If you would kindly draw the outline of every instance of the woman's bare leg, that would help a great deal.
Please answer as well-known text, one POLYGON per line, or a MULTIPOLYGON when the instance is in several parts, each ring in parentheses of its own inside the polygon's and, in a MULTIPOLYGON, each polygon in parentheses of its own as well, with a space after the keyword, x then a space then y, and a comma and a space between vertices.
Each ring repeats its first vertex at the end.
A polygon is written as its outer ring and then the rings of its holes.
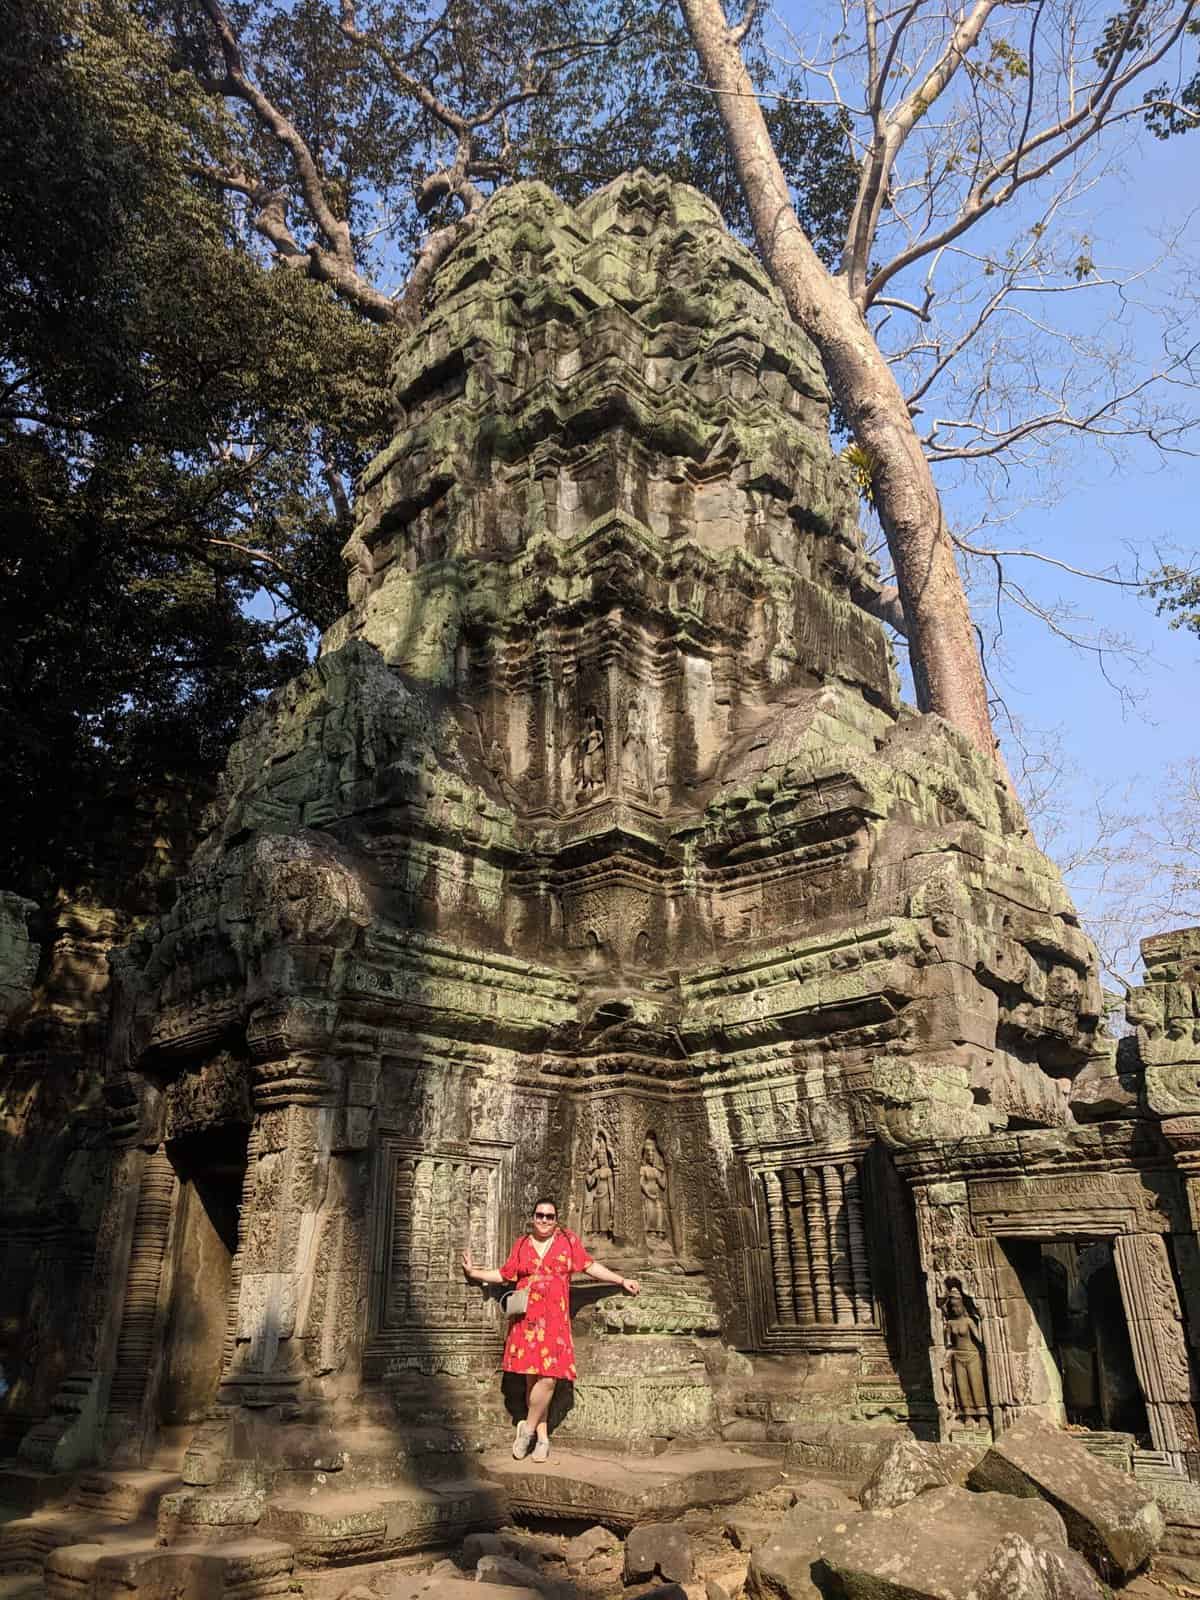
POLYGON ((547 1416, 556 1381, 552 1378, 536 1378, 531 1375, 527 1377, 527 1425, 541 1438, 548 1438, 547 1416))

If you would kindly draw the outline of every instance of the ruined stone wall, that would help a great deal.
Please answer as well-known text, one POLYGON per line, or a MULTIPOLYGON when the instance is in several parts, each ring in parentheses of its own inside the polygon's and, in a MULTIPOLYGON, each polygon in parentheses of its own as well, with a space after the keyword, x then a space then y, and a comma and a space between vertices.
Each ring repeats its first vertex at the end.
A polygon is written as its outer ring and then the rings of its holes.
POLYGON ((195 842, 192 797, 169 790, 160 794, 108 797, 92 848, 90 877, 38 902, 0 893, 0 1363, 6 1388, 0 1396, 0 1454, 13 1454, 21 1437, 50 1411, 52 1398, 68 1375, 111 1172, 110 1116, 104 1093, 109 1001, 108 953, 127 939, 139 920, 157 912, 195 842))

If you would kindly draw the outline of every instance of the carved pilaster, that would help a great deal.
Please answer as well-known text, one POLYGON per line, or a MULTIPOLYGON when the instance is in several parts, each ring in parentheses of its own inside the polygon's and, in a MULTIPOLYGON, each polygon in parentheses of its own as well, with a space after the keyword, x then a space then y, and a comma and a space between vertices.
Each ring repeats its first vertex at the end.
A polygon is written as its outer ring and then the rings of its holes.
POLYGON ((88 1289, 81 1313, 75 1366, 54 1396, 50 1414, 35 1425, 20 1442, 17 1456, 27 1465, 45 1471, 66 1471, 96 1458, 99 1451, 101 1427, 108 1398, 122 1303, 112 1286, 124 1281, 135 1231, 134 1226, 143 1169, 149 1157, 139 1148, 121 1150, 113 1159, 106 1202, 97 1235, 88 1289))
POLYGON ((1175 1452, 1194 1451, 1199 1445, 1192 1378, 1180 1304, 1164 1238, 1154 1233, 1123 1234, 1114 1241, 1114 1251, 1138 1377, 1143 1392, 1153 1443, 1157 1449, 1175 1452))
POLYGON ((1009 1347, 1003 1301, 1004 1274, 1011 1270, 994 1238, 975 1238, 971 1230, 965 1182, 922 1183, 914 1187, 921 1264, 928 1305, 930 1334, 929 1362, 938 1414, 939 1437, 946 1439, 960 1425, 943 1312, 943 1296, 947 1279, 954 1279, 977 1307, 984 1354, 984 1373, 993 1423, 998 1428, 1014 1420, 1024 1398, 1009 1347))

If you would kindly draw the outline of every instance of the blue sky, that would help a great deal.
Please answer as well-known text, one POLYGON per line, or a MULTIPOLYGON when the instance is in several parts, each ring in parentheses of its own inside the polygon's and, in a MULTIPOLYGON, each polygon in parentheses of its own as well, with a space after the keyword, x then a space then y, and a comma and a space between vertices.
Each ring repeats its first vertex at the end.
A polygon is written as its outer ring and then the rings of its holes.
MULTIPOLYGON (((1088 827, 1088 802, 1095 785, 1141 785, 1147 806, 1166 767, 1200 751, 1200 725, 1195 712, 1200 689, 1200 638, 1184 630, 1172 631, 1150 601, 1126 590, 1056 578, 1047 568, 1036 578, 1041 595, 1063 594, 1099 628, 1127 636, 1145 655, 1136 666, 1114 658, 1109 669, 1137 700, 1131 708, 1104 679, 1093 657, 1071 649, 1028 615, 1011 609, 1005 623, 1009 657, 999 674, 1007 701, 1015 715, 1036 729, 1060 728, 1064 747, 1080 771, 1072 783, 1083 833, 1088 827)), ((998 541, 1010 545, 1034 545, 1081 567, 1098 568, 1116 560, 1129 567, 1131 545, 1146 566, 1155 565, 1155 548, 1172 547, 1200 562, 1200 459, 1180 454, 1164 460, 1148 444, 1135 445, 1118 465, 1082 441, 1058 487, 1058 504, 1026 510, 998 541)), ((1196 137, 1144 142, 1134 169, 1110 178, 1096 195, 1097 234, 1119 246, 1135 245, 1196 203, 1196 137)), ((1179 268, 1200 277, 1200 225, 1192 218, 1179 268)), ((1016 475, 1011 486, 1014 504, 1039 488, 1016 475)), ((971 494, 951 494, 950 503, 969 515, 971 494)), ((1181 396, 1181 403, 1196 405, 1200 397, 1181 396)), ((1034 563, 1019 564, 1032 577, 1034 563)))

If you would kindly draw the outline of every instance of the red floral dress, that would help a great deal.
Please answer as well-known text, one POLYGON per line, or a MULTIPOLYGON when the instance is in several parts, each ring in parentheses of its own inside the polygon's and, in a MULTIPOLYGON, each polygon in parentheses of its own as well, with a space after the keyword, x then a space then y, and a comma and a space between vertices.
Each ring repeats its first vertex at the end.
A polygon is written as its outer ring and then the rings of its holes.
POLYGON ((571 1275, 584 1271, 593 1261, 578 1236, 569 1230, 560 1228, 554 1235, 541 1261, 528 1234, 518 1239, 500 1270, 503 1279, 529 1289, 528 1309, 523 1317, 511 1319, 502 1362, 503 1371, 574 1381, 576 1374, 569 1311, 569 1294, 571 1275))

